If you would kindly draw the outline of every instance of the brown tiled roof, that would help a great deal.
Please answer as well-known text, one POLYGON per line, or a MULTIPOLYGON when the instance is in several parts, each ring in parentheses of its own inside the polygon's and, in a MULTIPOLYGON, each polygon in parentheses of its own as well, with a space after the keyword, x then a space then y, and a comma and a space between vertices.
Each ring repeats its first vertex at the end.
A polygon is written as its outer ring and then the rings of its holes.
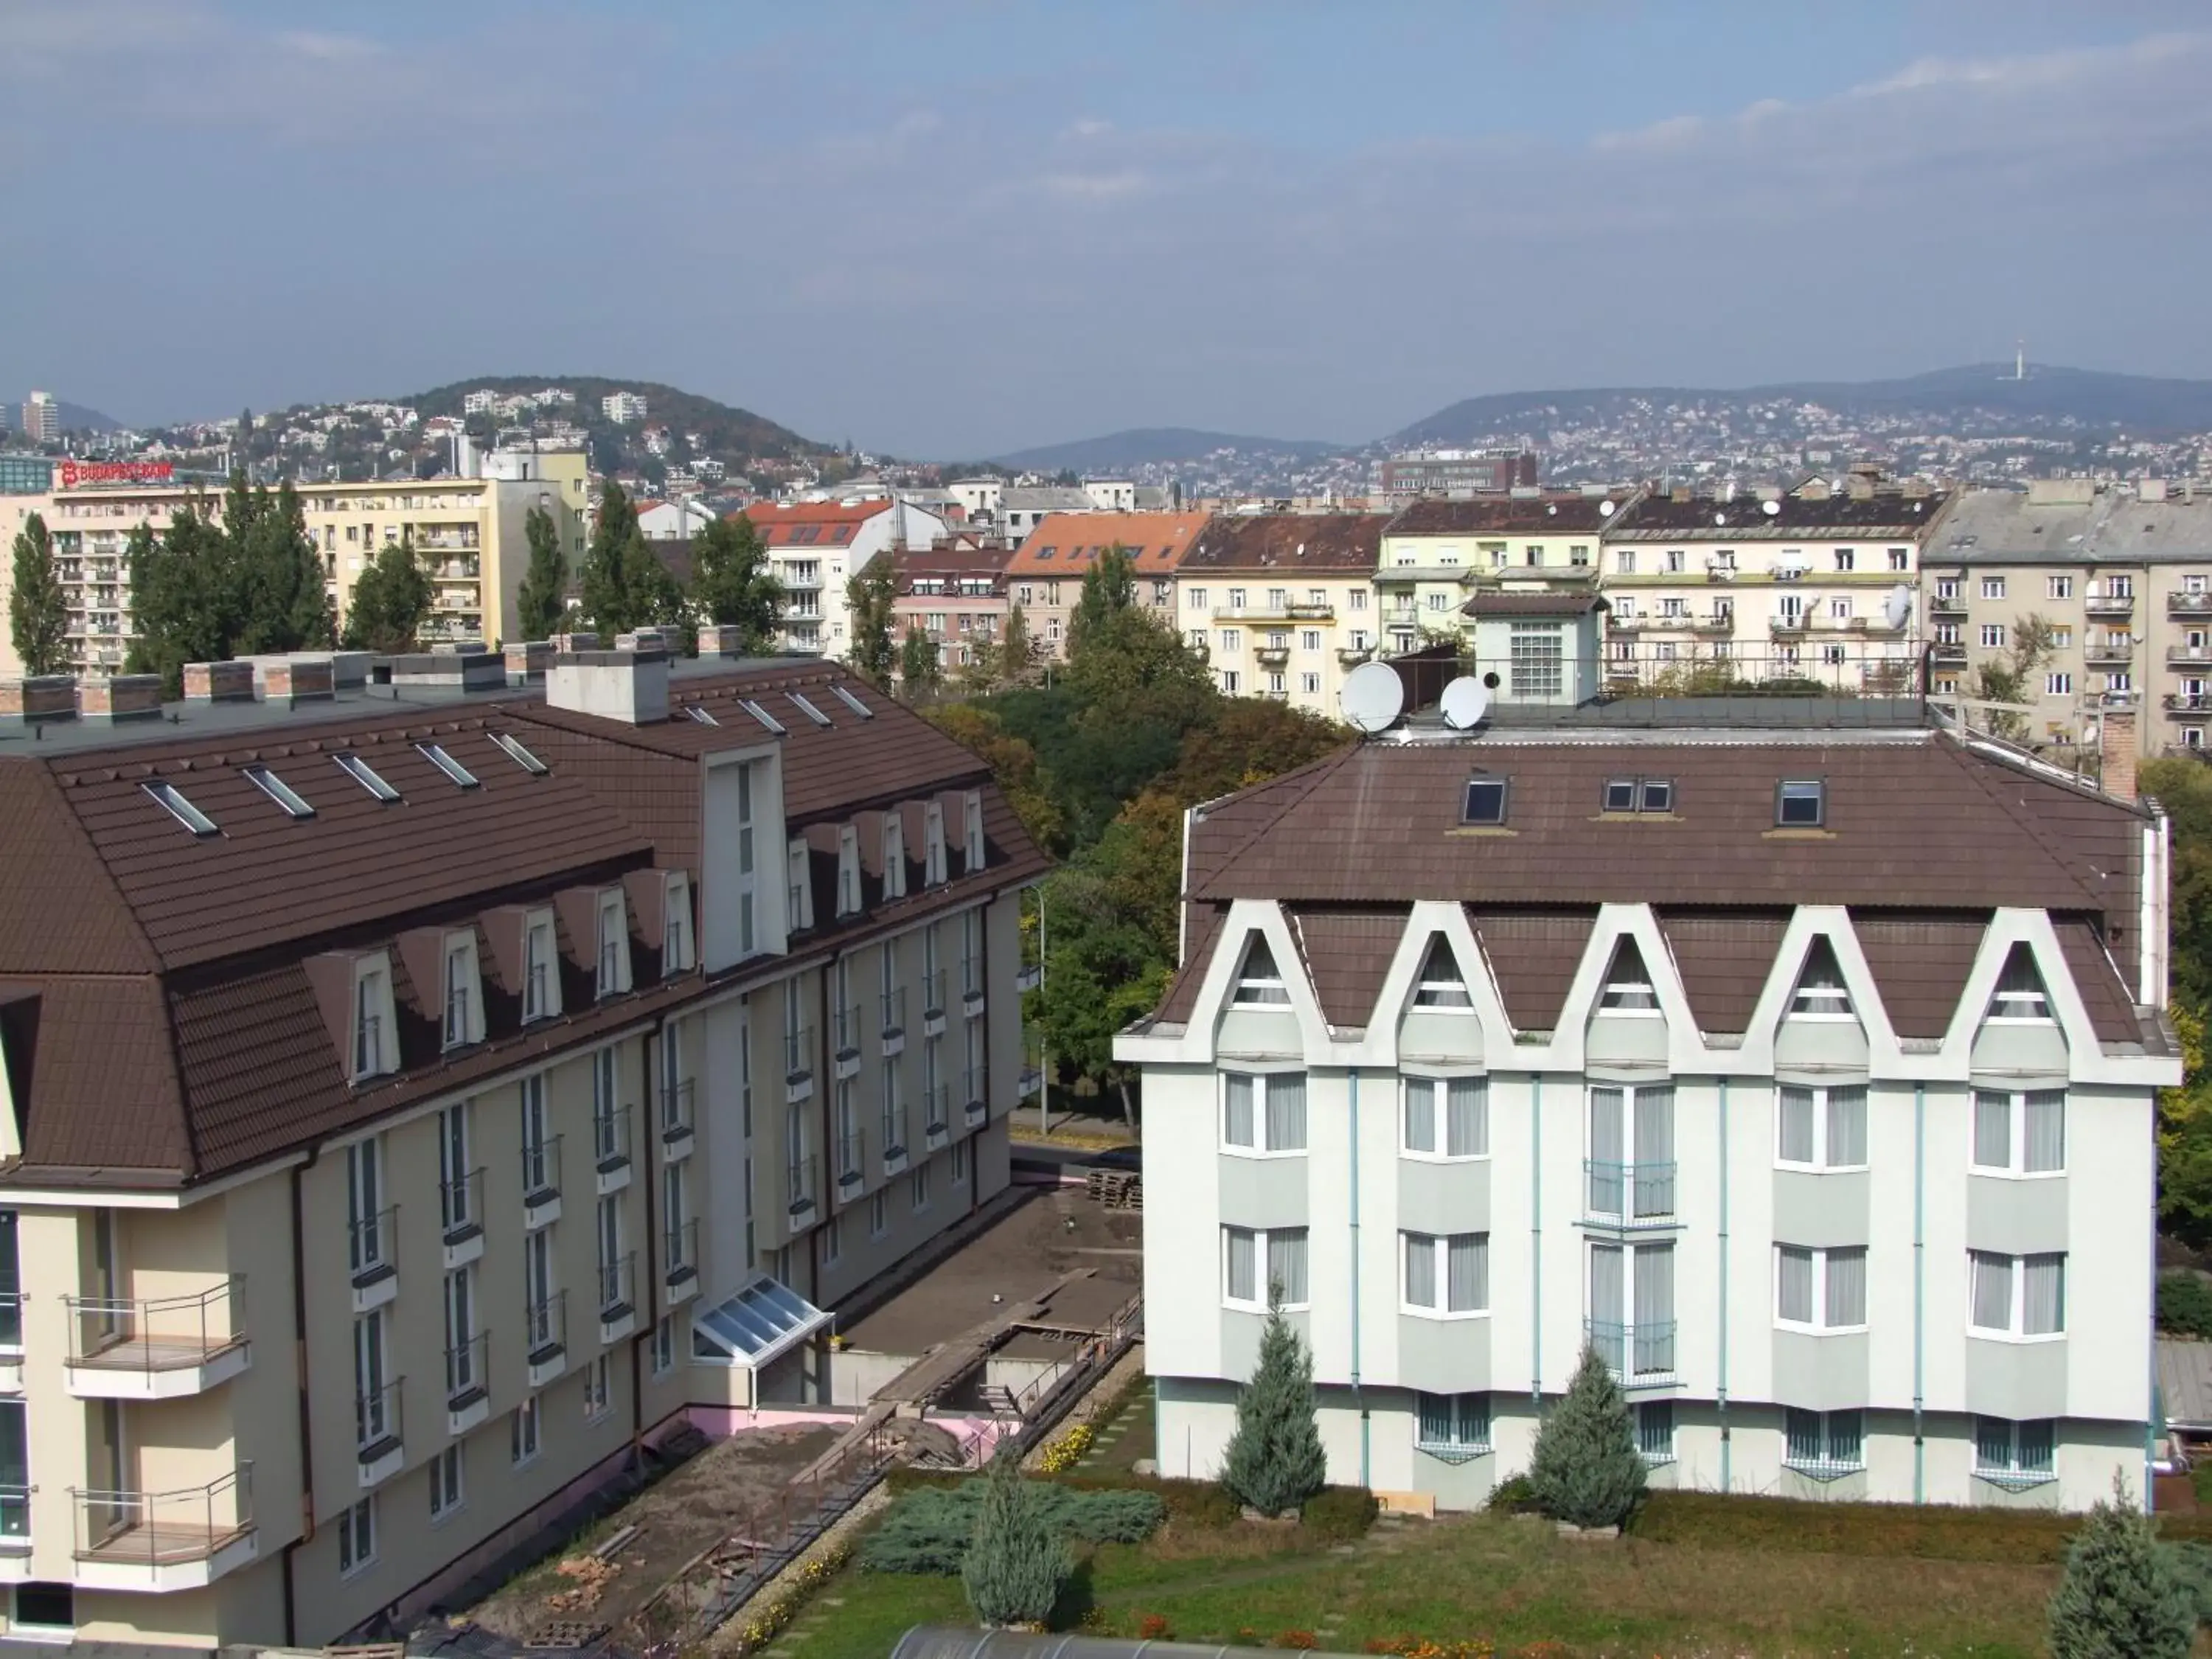
POLYGON ((1786 910, 1731 912, 1665 911, 1657 918, 1682 979, 1691 1009, 1701 1032, 1738 1033, 1746 1030, 1771 970, 1789 920, 1786 910))
POLYGON ((1521 616, 1553 618, 1586 615, 1603 608, 1601 598, 1595 593, 1507 592, 1475 593, 1461 608, 1462 614, 1474 617, 1521 616))
POLYGON ((2132 994, 2121 978, 2091 921, 2081 917, 2057 920, 2054 927, 2069 973, 2086 1005, 2094 1030, 2100 1042, 2138 1042, 2143 1035, 2132 994))
POLYGON ((1595 534, 1606 528, 1620 510, 1624 496, 1586 497, 1578 493, 1533 496, 1488 495, 1462 499, 1425 499, 1411 503, 1389 521, 1386 536, 1470 534, 1595 534))
POLYGON ((1301 571, 1374 571, 1378 564, 1385 515, 1363 514, 1219 515, 1211 520, 1192 544, 1182 562, 1186 571, 1246 571, 1287 575, 1301 571))
POLYGON ((79 834, 63 793, 46 767, 28 757, 0 757, 0 848, 3 848, 9 903, 0 907, 0 961, 9 971, 115 974, 151 972, 157 956, 94 848, 79 834))
POLYGON ((1986 916, 1885 915, 1853 908, 1852 923, 1893 1030, 1904 1038, 1940 1039, 1947 1034, 1987 927, 1986 916))
POLYGON ((1359 1028, 1369 1024, 1382 985, 1407 925, 1408 909, 1399 907, 1374 909, 1304 908, 1292 912, 1292 929, 1325 1018, 1333 1026, 1359 1028))
POLYGON ((118 1169, 164 1170, 172 1182, 194 1165, 160 980, 150 974, 104 977, 56 976, 36 981, 0 980, 0 986, 36 991, 36 1019, 9 1022, 11 1042, 24 1030, 31 1031, 30 1100, 16 1100, 26 1133, 25 1162, 61 1169, 89 1171, 118 1169))
POLYGON ((1199 988, 1225 918, 1227 907, 1204 905, 1186 908, 1186 943, 1184 957, 1154 1018, 1171 1024, 1186 1024, 1190 1017, 1199 988))
POLYGON ((1770 514, 1757 495, 1741 495, 1726 502, 1705 495, 1678 502, 1665 494, 1649 495, 1608 521, 1605 540, 1749 541, 1850 535, 1896 540, 1916 538, 1936 519, 1947 497, 1941 492, 1910 496, 1896 491, 1881 491, 1864 498, 1839 494, 1820 499, 1786 495, 1771 503, 1778 510, 1770 514))
POLYGON ((1468 907, 1468 915, 1491 967, 1504 1007, 1517 1030, 1554 1030, 1597 919, 1595 907, 1519 909, 1468 907))
POLYGON ((1119 544, 1132 554, 1139 576, 1164 575, 1181 566, 1193 541, 1208 524, 1207 514, 1199 512, 1174 513, 1054 513, 1040 520, 1006 565, 1007 574, 1030 577, 1080 575, 1108 549, 1119 544))

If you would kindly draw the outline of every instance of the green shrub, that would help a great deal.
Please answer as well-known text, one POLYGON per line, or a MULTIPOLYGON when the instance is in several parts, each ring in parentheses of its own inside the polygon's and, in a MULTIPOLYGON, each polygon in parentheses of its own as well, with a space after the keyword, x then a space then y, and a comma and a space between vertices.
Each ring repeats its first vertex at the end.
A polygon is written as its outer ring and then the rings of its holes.
POLYGON ((1296 1510, 1326 1482, 1326 1459, 1318 1432, 1310 1357, 1300 1337, 1282 1316, 1277 1292, 1271 1288, 1269 1311, 1252 1380, 1238 1394, 1235 1428, 1224 1458, 1222 1483, 1243 1502, 1267 1516, 1274 1516, 1296 1510))
POLYGON ((1042 1487, 1020 1477, 1018 1454, 1005 1445, 994 1458, 979 1504, 975 1534, 960 1571, 971 1609, 981 1624, 991 1627, 1042 1623, 1048 1617, 1073 1565, 1065 1544, 1052 1528, 1040 1499, 1042 1487))
POLYGON ((2176 1543, 2162 1543, 2161 1547, 2167 1554, 2172 1568, 2191 1595, 2194 1603, 2197 1620, 2200 1625, 2212 1624, 2212 1547, 2201 1540, 2189 1540, 2176 1543))
POLYGON ((1628 1404, 1612 1372, 1593 1347, 1585 1347, 1580 1364, 1564 1396, 1545 1418, 1538 1433, 1528 1477, 1541 1512, 1560 1521, 1590 1528, 1624 1525, 1644 1491, 1647 1470, 1636 1445, 1628 1404))
MULTIPOLYGON (((860 1564, 871 1571, 950 1576, 962 1571, 976 1528, 988 1481, 970 1478, 954 1486, 921 1486, 905 1492, 860 1547, 860 1564)), ((1158 1494, 1144 1491, 1109 1488, 1077 1490, 1045 1481, 1024 1480, 1044 1525, 1054 1538, 1092 1543, 1141 1541, 1158 1528, 1167 1515, 1167 1505, 1158 1494)))
POLYGON ((2178 1270, 2162 1273, 2157 1281, 2156 1323, 2160 1331, 2203 1339, 2212 1339, 2212 1282, 2195 1272, 2178 1270))
POLYGON ((2187 1659, 2198 1623, 2196 1588, 2185 1580, 2172 1552, 2160 1547, 2150 1520, 2131 1501, 2124 1478, 2115 1474, 2112 1499, 2097 1504, 2071 1544, 2062 1577, 2048 1604, 2048 1638, 2053 1659, 2187 1659))
POLYGON ((1492 1513, 1510 1514, 1535 1512, 1537 1506, 1534 1486, 1526 1474, 1516 1474, 1494 1486, 1486 1503, 1486 1507, 1492 1513))
POLYGON ((1316 1539, 1331 1543, 1358 1540, 1369 1531, 1379 1512, 1379 1503, 1371 1492, 1363 1487, 1328 1486, 1305 1501, 1300 1513, 1300 1528, 1316 1539))

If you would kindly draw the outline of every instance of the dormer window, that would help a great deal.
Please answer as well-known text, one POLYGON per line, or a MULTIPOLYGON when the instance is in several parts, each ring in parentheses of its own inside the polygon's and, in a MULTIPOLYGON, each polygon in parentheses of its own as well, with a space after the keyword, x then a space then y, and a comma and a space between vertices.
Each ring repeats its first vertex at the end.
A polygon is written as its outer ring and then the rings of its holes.
POLYGON ((947 880, 947 862, 943 808, 937 801, 925 803, 923 816, 925 842, 925 886, 943 884, 947 880))
POLYGON ((905 896, 905 860, 902 817, 896 809, 883 814, 882 846, 883 893, 886 901, 905 896))
POLYGON ((1656 991, 1635 941, 1624 938, 1617 946, 1600 999, 1600 1012, 1626 1013, 1656 1013, 1659 1008, 1656 991))
POLYGON ((851 826, 841 826, 839 832, 839 854, 837 884, 837 916, 841 919, 859 914, 861 909, 860 874, 856 832, 851 826))
POLYGON ((550 911, 531 915, 526 923, 522 1017, 525 1022, 555 1017, 561 1012, 560 984, 557 976, 554 921, 550 911))
POLYGON ((364 960, 356 966, 355 1006, 350 1056, 351 1073, 356 1081, 397 1070, 397 1044, 391 1018, 391 981, 385 960, 381 956, 364 960))
POLYGON ((663 977, 690 970, 697 965, 693 929, 688 875, 681 871, 668 875, 664 898, 663 977))
POLYGON ((1987 1017, 1992 1020, 2048 1021, 2051 1018, 2048 999, 2030 948, 2023 942, 2013 945, 1997 981, 1987 1017))
POLYGON ((1235 1006, 1287 1006, 1291 1001, 1286 985, 1265 938, 1255 934, 1245 954, 1232 997, 1235 1006))
POLYGON ((1465 787, 1462 822, 1469 826, 1503 826, 1506 821, 1508 790, 1508 781, 1501 777, 1479 777, 1468 781, 1465 787))
POLYGON ((1791 1001, 1791 1018, 1850 1018, 1853 1015, 1850 995, 1829 941, 1825 939, 1817 939, 1809 953, 1791 1001))
POLYGON ((806 931, 814 926, 809 848, 804 837, 793 839, 787 847, 787 928, 793 932, 806 931))
POLYGON ((456 933, 447 937, 444 952, 445 991, 442 1046, 448 1050, 481 1041, 483 1035, 475 939, 473 933, 456 933))
POLYGON ((596 994, 600 1000, 628 991, 631 986, 626 908, 622 891, 618 888, 602 895, 599 902, 596 994))
POLYGON ((1417 1008, 1470 1009, 1471 999, 1455 957, 1447 940, 1440 935, 1433 940, 1422 967, 1413 1003, 1417 1008))
POLYGON ((987 860, 987 848, 984 827, 982 795, 979 790, 967 791, 963 799, 963 873, 972 874, 984 869, 987 860))

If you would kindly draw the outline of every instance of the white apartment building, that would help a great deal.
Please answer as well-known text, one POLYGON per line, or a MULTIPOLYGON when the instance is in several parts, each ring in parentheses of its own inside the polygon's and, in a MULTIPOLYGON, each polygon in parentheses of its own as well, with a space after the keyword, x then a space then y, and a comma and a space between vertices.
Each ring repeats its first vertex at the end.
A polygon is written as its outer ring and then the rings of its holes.
POLYGON ((623 390, 602 398, 601 404, 604 417, 618 425, 634 425, 647 419, 648 409, 647 400, 641 394, 623 390))
POLYGON ((58 441, 61 430, 58 401, 48 392, 32 391, 21 408, 22 431, 34 444, 58 441))
POLYGON ((1157 1382, 1161 1474, 1217 1474, 1273 1288, 1311 1349, 1329 1477, 1468 1509, 1528 1464, 1540 1414, 1591 1345, 1622 1377, 1656 1485, 1819 1498, 2085 1508, 2122 1472, 2142 1494, 2150 1425, 2155 1091, 2182 1075, 2165 1006, 2166 823, 2150 806, 2094 791, 1997 744, 1931 731, 1633 733, 1500 726, 1481 738, 1377 744, 1194 811, 1187 821, 1184 962, 1160 1011, 1116 1039, 1116 1058, 1143 1068, 1148 1365, 1157 1382))
POLYGON ((779 646, 786 650, 843 659, 851 650, 849 585, 879 554, 927 550, 948 531, 945 521, 932 513, 892 496, 873 496, 799 503, 754 502, 742 510, 757 528, 786 596, 779 646))

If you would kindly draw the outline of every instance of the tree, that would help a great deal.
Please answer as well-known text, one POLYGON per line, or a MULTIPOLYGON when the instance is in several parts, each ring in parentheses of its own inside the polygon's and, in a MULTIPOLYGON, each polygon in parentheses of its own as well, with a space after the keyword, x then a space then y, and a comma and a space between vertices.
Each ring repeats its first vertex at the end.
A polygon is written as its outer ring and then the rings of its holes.
POLYGON ((961 667, 959 686, 963 694, 972 696, 986 695, 999 684, 1000 678, 1001 653, 999 641, 989 633, 979 632, 971 635, 967 648, 967 659, 961 667))
POLYGON ((1020 1478, 1020 1454, 1011 1443, 1004 1443, 993 1457, 973 1538, 961 1571, 970 1606, 979 1622, 990 1628, 1042 1624, 1049 1616, 1071 1570, 1066 1550, 1053 1529, 1034 1486, 1020 1478))
POLYGON ((679 626, 687 619, 684 592, 650 545, 640 526, 636 508, 619 485, 610 477, 604 489, 599 514, 588 545, 580 579, 581 610, 599 632, 610 637, 647 626, 679 626))
POLYGON ((1137 603, 1137 581, 1133 558, 1125 546, 1117 542, 1105 550, 1085 573, 1077 602, 1070 616, 1069 637, 1071 655, 1116 615, 1133 609, 1137 603))
POLYGON ((525 533, 529 550, 529 563, 517 592, 514 624, 522 641, 542 641, 558 630, 566 611, 567 562, 560 546, 558 526, 549 511, 535 507, 526 516, 525 533))
POLYGON ((1542 1420, 1528 1474, 1539 1509, 1555 1519, 1589 1528, 1624 1524, 1644 1491, 1647 1470, 1635 1443, 1629 1406, 1611 1370, 1593 1346, 1585 1346, 1581 1362, 1564 1396, 1542 1420))
POLYGON ((165 698, 183 696, 183 667, 187 662, 222 660, 230 656, 239 623, 237 586, 230 539, 208 520, 204 500, 196 498, 174 512, 167 532, 158 538, 143 520, 131 532, 126 552, 137 636, 125 661, 126 672, 156 672, 163 677, 165 698))
POLYGON ((997 714, 966 702, 940 705, 926 712, 924 718, 984 760, 1031 840, 1050 853, 1065 848, 1065 821, 1041 771, 1036 750, 1028 742, 1008 733, 997 714))
POLYGON ((265 488, 248 490, 243 473, 234 474, 226 504, 224 534, 231 547, 230 566, 239 584, 237 632, 229 654, 274 653, 331 646, 335 635, 324 561, 305 525, 303 510, 293 485, 288 481, 273 495, 265 488))
POLYGON ((702 622, 742 629, 747 651, 759 653, 773 647, 780 621, 784 589, 770 568, 767 550, 752 520, 740 512, 711 521, 693 540, 691 604, 702 622))
POLYGON ((1268 1516, 1279 1516, 1298 1508, 1326 1484, 1326 1458, 1318 1434, 1309 1354, 1301 1338, 1282 1316, 1280 1284, 1270 1284, 1268 1314, 1252 1380, 1238 1392, 1235 1428, 1225 1455, 1222 1484, 1244 1504, 1268 1516))
POLYGON ((2148 1517, 2131 1500, 2124 1475, 2115 1473, 2112 1498, 2096 1504, 2069 1544, 2064 1568, 2047 1608, 2048 1640, 2053 1659, 2184 1659, 2191 1650, 2197 1621, 2195 1594, 2174 1560, 2160 1547, 2148 1517))
MULTIPOLYGON (((2027 702, 2034 700, 2029 694, 2031 676, 2054 650, 2055 631, 2051 624, 2038 614, 2030 614, 2014 622, 2011 644, 2007 652, 1980 663, 1971 683, 1970 697, 1994 702, 2027 702)), ((2017 743, 2029 735, 2027 717, 2008 710, 1985 710, 1981 712, 1987 729, 1995 735, 2017 743)))
POLYGON ((54 561, 51 536, 40 514, 32 513, 14 540, 9 606, 11 642, 27 675, 57 675, 66 669, 65 639, 68 626, 67 601, 54 561))
POLYGON ((900 676, 902 690, 909 701, 918 702, 941 689, 944 677, 938 647, 919 623, 910 623, 900 651, 900 676))
POLYGON ((419 631, 430 610, 433 589, 415 554, 410 534, 404 534, 398 544, 386 545, 356 581, 347 617, 344 640, 346 648, 392 655, 416 650, 419 631))
POLYGON ((854 671, 880 690, 888 690, 899 655, 893 635, 896 587, 895 561, 879 555, 863 572, 848 580, 847 595, 850 615, 850 663, 854 671))
POLYGON ((1034 649, 1024 611, 1018 602, 1010 607, 1000 653, 1000 674, 1006 682, 1018 684, 1026 679, 1034 662, 1034 649))

